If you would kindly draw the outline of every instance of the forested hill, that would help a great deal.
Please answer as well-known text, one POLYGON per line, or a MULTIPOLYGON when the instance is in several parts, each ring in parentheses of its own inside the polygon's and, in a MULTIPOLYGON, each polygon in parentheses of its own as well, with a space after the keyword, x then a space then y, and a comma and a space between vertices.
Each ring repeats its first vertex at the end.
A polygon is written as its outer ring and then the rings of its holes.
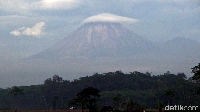
POLYGON ((180 104, 183 105, 200 105, 200 100, 199 102, 200 97, 197 93, 198 84, 195 83, 191 78, 187 79, 185 73, 179 73, 176 75, 169 72, 159 75, 155 76, 150 73, 141 73, 136 71, 128 73, 124 73, 120 71, 111 72, 100 74, 96 73, 91 76, 81 77, 72 81, 64 80, 60 76, 56 75, 44 81, 44 84, 40 85, 14 87, 0 90, 0 109, 53 109, 69 109, 72 99, 74 99, 77 93, 78 93, 85 88, 90 87, 96 88, 101 91, 100 95, 102 100, 99 102, 99 106, 109 105, 113 107, 113 98, 117 95, 121 95, 121 102, 126 102, 126 99, 129 98, 136 101, 141 105, 142 105, 146 108, 157 108, 157 102, 162 101, 164 106, 170 103, 170 105, 180 104))

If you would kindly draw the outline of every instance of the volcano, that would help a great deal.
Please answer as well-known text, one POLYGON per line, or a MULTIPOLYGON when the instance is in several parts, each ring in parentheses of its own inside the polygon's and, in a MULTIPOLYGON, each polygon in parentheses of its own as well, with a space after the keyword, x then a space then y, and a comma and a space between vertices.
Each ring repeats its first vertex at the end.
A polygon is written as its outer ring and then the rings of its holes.
POLYGON ((130 30, 126 28, 119 23, 99 22, 94 22, 90 23, 86 23, 70 34, 65 38, 64 39, 53 46, 39 53, 32 56, 30 57, 33 58, 40 58, 51 59, 55 58, 72 57, 104 57, 122 57, 133 56, 133 55, 151 53, 155 51, 156 47, 152 42, 142 37, 135 34, 130 30))

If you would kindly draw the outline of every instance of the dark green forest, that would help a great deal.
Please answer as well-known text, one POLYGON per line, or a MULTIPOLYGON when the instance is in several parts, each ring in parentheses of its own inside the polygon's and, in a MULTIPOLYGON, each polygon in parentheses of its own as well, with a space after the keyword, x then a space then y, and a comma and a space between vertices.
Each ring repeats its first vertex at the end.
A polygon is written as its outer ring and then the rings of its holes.
POLYGON ((159 75, 154 75, 148 72, 143 73, 136 71, 128 73, 124 73, 121 71, 111 72, 100 74, 95 72, 92 76, 81 77, 72 81, 66 80, 59 76, 55 75, 51 78, 46 79, 43 84, 39 85, 23 86, 15 86, 10 88, 4 89, 0 89, 0 109, 10 109, 33 110, 53 110, 68 109, 71 107, 76 105, 81 110, 81 106, 74 103, 77 98, 78 93, 80 94, 84 88, 92 87, 99 91, 99 97, 95 104, 96 108, 101 108, 104 106, 110 106, 116 109, 124 109, 128 108, 128 103, 133 103, 138 105, 138 107, 152 109, 163 107, 169 105, 173 105, 200 106, 200 101, 199 86, 200 88, 199 79, 200 64, 192 68, 193 77, 187 78, 185 74, 181 73, 173 74, 168 71, 166 73, 159 75))

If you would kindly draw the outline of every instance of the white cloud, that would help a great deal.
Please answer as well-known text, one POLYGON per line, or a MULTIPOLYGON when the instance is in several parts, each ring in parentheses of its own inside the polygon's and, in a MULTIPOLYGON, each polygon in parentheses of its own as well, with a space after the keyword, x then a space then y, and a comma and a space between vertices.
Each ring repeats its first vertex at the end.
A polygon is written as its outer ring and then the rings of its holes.
POLYGON ((33 10, 42 10, 51 9, 56 10, 63 9, 67 10, 69 9, 73 9, 77 7, 82 3, 81 0, 33 0, 29 1, 25 0, 0 0, 0 9, 10 12, 18 13, 24 15, 33 15, 33 10))
POLYGON ((84 23, 97 22, 110 22, 119 23, 123 22, 128 23, 134 23, 140 21, 138 19, 134 19, 126 17, 119 16, 107 13, 102 13, 104 14, 99 14, 88 18, 83 21, 83 25, 84 23))
POLYGON ((44 29, 45 23, 46 22, 38 22, 40 23, 36 23, 32 28, 24 28, 26 27, 19 28, 16 30, 10 32, 10 34, 17 36, 23 35, 27 35, 32 36, 30 35, 37 37, 41 38, 39 37, 41 36, 44 29))
POLYGON ((40 7, 42 9, 72 9, 78 7, 80 3, 80 0, 43 0, 37 3, 40 7))
POLYGON ((22 35, 20 34, 22 33, 18 30, 13 30, 15 31, 11 31, 10 34, 12 34, 16 36, 22 35))

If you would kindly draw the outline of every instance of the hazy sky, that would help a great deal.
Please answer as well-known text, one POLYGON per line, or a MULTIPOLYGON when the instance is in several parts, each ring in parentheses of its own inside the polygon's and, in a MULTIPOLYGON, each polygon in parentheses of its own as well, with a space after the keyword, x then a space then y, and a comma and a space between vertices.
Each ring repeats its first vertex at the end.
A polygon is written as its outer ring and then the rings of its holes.
POLYGON ((79 27, 84 23, 96 19, 97 16, 100 19, 105 19, 105 16, 109 16, 110 21, 115 21, 120 22, 135 33, 154 42, 162 42, 177 37, 181 37, 190 38, 199 42, 200 42, 200 0, 0 0, 0 61, 4 63, 0 65, 1 71, 7 67, 3 66, 9 61, 13 61, 24 58, 31 55, 35 54, 51 46, 65 37, 70 33, 79 27), (117 17, 117 20, 113 20, 112 16, 117 17))

